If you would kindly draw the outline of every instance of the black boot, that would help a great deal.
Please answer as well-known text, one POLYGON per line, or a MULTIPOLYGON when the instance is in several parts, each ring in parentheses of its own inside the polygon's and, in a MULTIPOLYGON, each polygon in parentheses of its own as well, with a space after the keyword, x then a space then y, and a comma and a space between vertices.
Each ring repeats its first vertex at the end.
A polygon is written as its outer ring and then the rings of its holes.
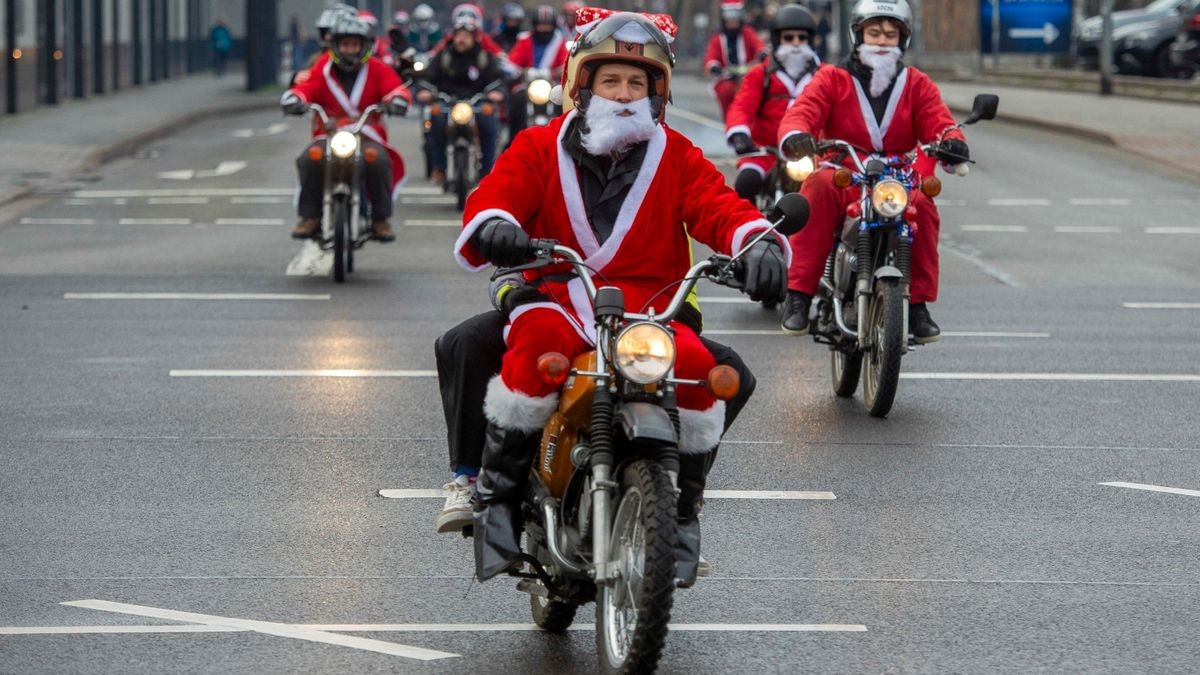
POLYGON ((925 303, 910 304, 909 311, 909 329, 914 337, 917 344, 925 344, 940 341, 940 328, 932 319, 925 303))
POLYGON ((677 508, 676 585, 685 589, 695 584, 700 558, 701 531, 698 517, 701 510, 707 470, 709 466, 708 456, 713 453, 693 454, 680 454, 680 474, 678 478, 679 493, 677 508))
POLYGON ((486 431, 481 470, 476 483, 477 491, 473 525, 473 533, 477 581, 485 581, 519 564, 521 556, 522 504, 530 469, 536 450, 533 445, 534 434, 504 429, 490 422, 486 431))
POLYGON ((782 329, 787 333, 795 335, 806 335, 809 331, 809 314, 812 296, 802 292, 789 289, 787 295, 783 309, 783 317, 781 323, 782 329))

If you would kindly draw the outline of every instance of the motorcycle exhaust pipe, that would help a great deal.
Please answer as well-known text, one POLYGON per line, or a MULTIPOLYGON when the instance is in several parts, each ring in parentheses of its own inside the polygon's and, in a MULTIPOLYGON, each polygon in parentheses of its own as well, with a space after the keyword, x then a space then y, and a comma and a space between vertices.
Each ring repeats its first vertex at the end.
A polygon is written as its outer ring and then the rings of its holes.
POLYGON ((559 534, 557 518, 557 501, 551 497, 546 497, 541 503, 542 512, 547 540, 547 547, 554 562, 562 568, 573 574, 585 574, 585 569, 569 560, 562 552, 559 542, 559 534))

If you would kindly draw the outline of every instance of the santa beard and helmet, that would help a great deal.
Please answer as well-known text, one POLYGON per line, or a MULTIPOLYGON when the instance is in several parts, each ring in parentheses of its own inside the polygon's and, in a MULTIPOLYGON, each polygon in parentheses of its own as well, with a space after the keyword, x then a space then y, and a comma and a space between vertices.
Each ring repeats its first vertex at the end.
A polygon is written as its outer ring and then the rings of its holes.
POLYGON ((859 0, 852 11, 850 29, 855 58, 872 72, 870 87, 870 96, 877 97, 887 90, 900 68, 900 61, 911 40, 913 14, 906 0, 859 0), (899 46, 866 45, 864 38, 864 31, 868 24, 880 20, 889 22, 900 30, 900 41, 899 46))
POLYGON ((772 53, 778 66, 793 80, 799 80, 804 74, 816 69, 819 64, 819 58, 811 46, 811 40, 817 29, 817 23, 811 13, 803 6, 796 4, 788 4, 779 8, 771 22, 770 30, 772 53), (803 44, 783 43, 781 37, 784 32, 802 32, 808 37, 803 44))

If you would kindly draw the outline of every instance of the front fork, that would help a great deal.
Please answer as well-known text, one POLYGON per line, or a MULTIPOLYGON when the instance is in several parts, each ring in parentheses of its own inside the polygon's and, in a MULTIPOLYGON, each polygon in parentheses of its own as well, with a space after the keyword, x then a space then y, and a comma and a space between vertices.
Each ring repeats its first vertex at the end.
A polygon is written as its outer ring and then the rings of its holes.
POLYGON ((339 160, 334 157, 329 146, 329 136, 326 142, 324 181, 321 227, 323 242, 332 242, 334 236, 333 209, 335 201, 349 199, 349 224, 348 241, 356 241, 359 229, 360 191, 350 186, 359 186, 359 153, 349 160, 339 160), (351 162, 348 167, 345 162, 351 162))
POLYGON ((874 293, 875 277, 887 262, 894 262, 894 269, 899 271, 904 303, 902 315, 902 335, 909 336, 908 318, 908 310, 910 294, 910 277, 912 239, 910 225, 902 221, 891 236, 895 237, 895 245, 892 251, 892 261, 884 260, 882 265, 877 268, 874 263, 872 240, 872 231, 866 224, 865 218, 859 225, 856 240, 856 294, 857 342, 859 350, 866 350, 872 347, 872 332, 867 322, 871 307, 871 299, 874 293))

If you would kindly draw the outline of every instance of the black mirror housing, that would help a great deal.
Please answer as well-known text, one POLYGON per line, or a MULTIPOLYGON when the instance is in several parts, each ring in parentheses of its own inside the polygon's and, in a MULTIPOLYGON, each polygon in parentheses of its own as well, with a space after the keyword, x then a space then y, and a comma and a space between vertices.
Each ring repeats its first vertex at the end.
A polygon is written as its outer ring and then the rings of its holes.
POLYGON ((962 124, 969 125, 982 120, 993 120, 997 116, 999 101, 999 96, 992 94, 980 94, 975 97, 970 115, 962 124))
POLYGON ((769 219, 773 222, 783 220, 776 228, 777 232, 786 236, 790 236, 803 229, 810 215, 810 205, 807 199, 799 193, 789 193, 781 198, 773 208, 769 215, 769 219))

